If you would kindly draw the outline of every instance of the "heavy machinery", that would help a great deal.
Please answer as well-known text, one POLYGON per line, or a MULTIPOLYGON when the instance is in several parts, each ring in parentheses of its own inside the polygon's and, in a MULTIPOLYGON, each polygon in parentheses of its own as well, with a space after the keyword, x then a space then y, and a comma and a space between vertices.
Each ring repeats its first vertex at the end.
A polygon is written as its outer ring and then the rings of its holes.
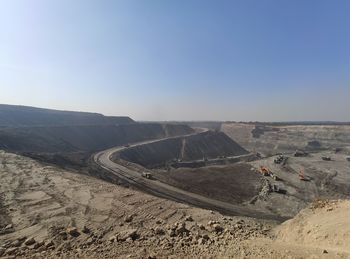
POLYGON ((259 171, 263 176, 269 176, 275 180, 277 180, 275 181, 282 180, 276 176, 278 175, 276 175, 266 166, 260 166, 259 171))
POLYGON ((307 177, 305 175, 304 169, 300 169, 299 174, 299 179, 302 181, 309 181, 311 180, 307 177))
POLYGON ((272 178, 276 181, 280 181, 281 180, 278 176, 271 172, 269 173, 272 178))
POLYGON ((142 177, 149 179, 152 179, 153 178, 151 173, 147 172, 143 172, 142 175, 142 177))
POLYGON ((295 157, 304 157, 308 155, 308 153, 304 151, 300 150, 296 150, 294 154, 295 157))
POLYGON ((327 161, 331 161, 331 157, 329 156, 322 156, 322 160, 327 161))
POLYGON ((287 191, 279 185, 273 184, 271 187, 271 191, 274 192, 284 194, 286 194, 287 191))
POLYGON ((284 161, 285 157, 281 154, 279 155, 274 159, 274 163, 276 164, 280 164, 284 161))
POLYGON ((260 166, 259 171, 263 176, 269 176, 271 172, 269 168, 265 166, 260 166))

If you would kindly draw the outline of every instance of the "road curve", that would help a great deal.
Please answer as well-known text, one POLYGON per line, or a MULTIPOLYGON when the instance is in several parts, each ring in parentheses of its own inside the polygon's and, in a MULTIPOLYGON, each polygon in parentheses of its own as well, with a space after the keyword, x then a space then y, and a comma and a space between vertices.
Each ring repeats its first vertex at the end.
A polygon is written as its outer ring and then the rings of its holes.
POLYGON ((107 171, 112 174, 134 186, 140 189, 160 197, 166 198, 180 202, 188 203, 200 207, 208 209, 216 210, 228 215, 238 215, 266 219, 281 221, 288 219, 277 215, 259 211, 253 208, 249 208, 243 205, 236 205, 209 198, 204 196, 186 191, 181 189, 156 180, 147 179, 141 176, 140 172, 138 172, 123 165, 115 163, 111 160, 111 156, 115 153, 127 148, 143 145, 160 141, 167 139, 182 137, 198 134, 199 133, 187 134, 189 135, 178 136, 146 141, 132 144, 127 147, 123 146, 114 147, 97 153, 93 156, 94 162, 107 171))

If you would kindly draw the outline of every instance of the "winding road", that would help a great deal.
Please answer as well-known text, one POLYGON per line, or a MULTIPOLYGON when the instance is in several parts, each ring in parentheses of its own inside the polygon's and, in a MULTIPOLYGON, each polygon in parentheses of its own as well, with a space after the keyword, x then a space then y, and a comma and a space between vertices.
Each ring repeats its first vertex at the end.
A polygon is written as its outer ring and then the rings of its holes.
POLYGON ((235 215, 282 221, 287 219, 276 215, 259 211, 257 209, 243 205, 236 205, 209 198, 201 195, 189 192, 154 179, 149 179, 142 177, 141 173, 111 160, 113 154, 127 148, 148 144, 168 139, 188 136, 197 134, 199 133, 194 133, 186 135, 171 137, 135 143, 128 146, 121 146, 115 147, 96 153, 93 158, 95 163, 99 165, 99 166, 115 176, 142 190, 155 195, 180 202, 191 204, 198 207, 215 210, 228 215, 235 215))

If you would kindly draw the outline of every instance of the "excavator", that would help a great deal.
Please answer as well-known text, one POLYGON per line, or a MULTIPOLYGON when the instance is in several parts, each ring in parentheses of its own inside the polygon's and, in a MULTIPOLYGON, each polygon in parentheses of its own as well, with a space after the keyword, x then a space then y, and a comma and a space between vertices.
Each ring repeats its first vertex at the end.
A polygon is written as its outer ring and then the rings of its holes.
POLYGON ((302 167, 299 172, 299 179, 302 181, 310 181, 310 179, 309 178, 305 176, 304 170, 302 167))
POLYGON ((269 168, 265 166, 260 166, 259 171, 263 176, 269 176, 271 172, 269 168))
POLYGON ((266 166, 260 166, 259 171, 263 176, 269 176, 275 180, 278 181, 282 180, 276 175, 266 166))

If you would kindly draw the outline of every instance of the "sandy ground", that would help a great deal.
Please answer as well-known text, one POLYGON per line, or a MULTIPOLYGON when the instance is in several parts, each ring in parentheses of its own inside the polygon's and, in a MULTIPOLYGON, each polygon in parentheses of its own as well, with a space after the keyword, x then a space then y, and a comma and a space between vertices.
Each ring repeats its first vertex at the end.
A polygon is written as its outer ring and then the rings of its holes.
MULTIPOLYGON (((276 231, 274 222, 238 217, 228 217, 215 212, 201 209, 151 196, 135 190, 112 184, 70 171, 64 170, 37 162, 31 159, 0 151, 0 158, 0 256, 10 258, 159 258, 350 258, 348 251, 343 247, 349 239, 347 228, 342 233, 343 243, 319 243, 312 239, 296 240, 298 233, 294 223, 287 222, 276 231), (295 233, 286 238, 282 233, 295 233)), ((320 207, 308 212, 317 215, 320 210, 324 219, 318 223, 327 222, 326 218, 330 215, 334 226, 325 227, 322 231, 334 240, 333 234, 327 233, 338 229, 333 227, 337 224, 337 213, 343 214, 345 209, 349 214, 349 206, 338 210, 336 206, 329 212, 326 207, 320 207)), ((301 220, 300 227, 308 220, 316 221, 317 217, 306 216, 301 220)), ((348 213, 338 223, 350 225, 348 213)), ((308 226, 317 229, 311 222, 308 226)), ((295 222, 300 222, 297 217, 295 222)))
POLYGON ((319 148, 323 149, 348 148, 350 145, 350 125, 303 125, 275 126, 268 125, 258 136, 254 137, 252 133, 255 128, 255 124, 235 123, 224 123, 220 126, 222 131, 246 149, 253 152, 260 152, 266 155, 275 154, 279 152, 293 152, 297 149, 306 149, 311 150, 315 149, 315 146, 310 146, 309 142, 317 141, 319 145, 316 149, 319 148))

